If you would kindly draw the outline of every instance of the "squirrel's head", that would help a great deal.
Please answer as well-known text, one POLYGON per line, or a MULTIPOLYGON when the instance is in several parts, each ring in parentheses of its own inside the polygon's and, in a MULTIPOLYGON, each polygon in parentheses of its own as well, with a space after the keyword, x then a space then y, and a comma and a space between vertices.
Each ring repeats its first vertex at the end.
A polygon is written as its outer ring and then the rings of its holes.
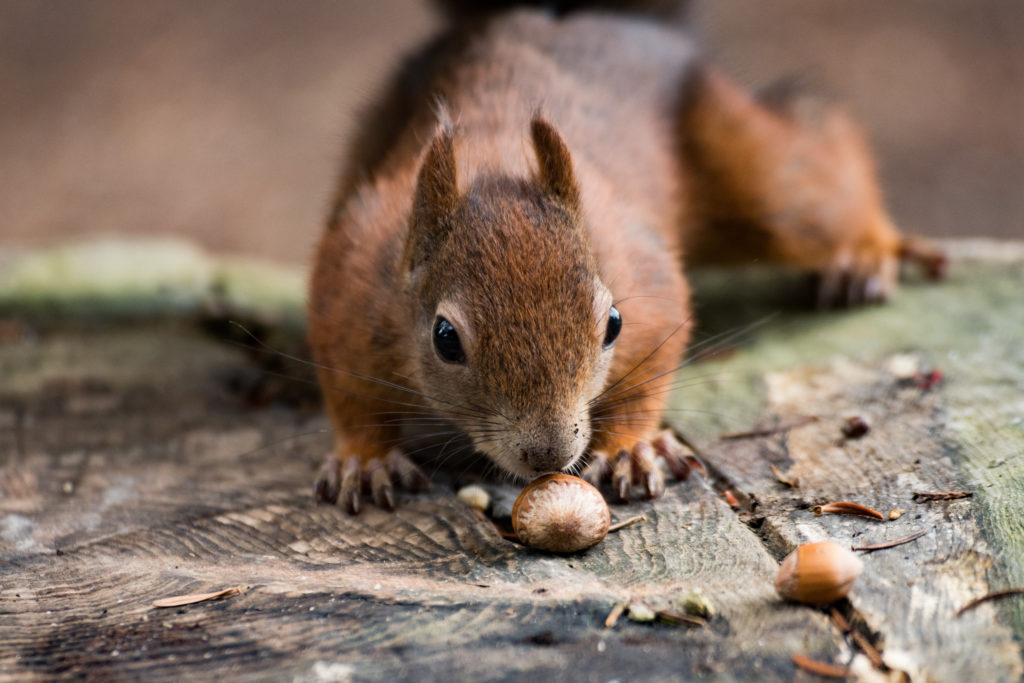
POLYGON ((456 424, 497 466, 525 478, 570 467, 584 454, 591 437, 589 403, 602 389, 622 322, 608 289, 600 280, 584 223, 579 190, 569 150, 554 127, 538 115, 531 121, 531 136, 538 167, 532 179, 485 174, 460 194, 456 179, 455 142, 451 128, 443 127, 428 148, 418 179, 404 257, 408 293, 413 306, 416 379, 436 410, 456 424))

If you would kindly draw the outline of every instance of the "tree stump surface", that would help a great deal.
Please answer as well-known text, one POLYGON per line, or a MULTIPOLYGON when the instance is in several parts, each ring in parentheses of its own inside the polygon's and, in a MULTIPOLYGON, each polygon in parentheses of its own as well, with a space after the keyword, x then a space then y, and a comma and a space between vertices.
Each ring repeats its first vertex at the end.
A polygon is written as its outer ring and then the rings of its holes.
MULTIPOLYGON (((312 500, 311 480, 332 440, 307 369, 271 352, 255 363, 259 343, 224 320, 240 318, 274 348, 294 349, 302 290, 280 296, 257 316, 232 278, 207 277, 188 298, 157 286, 142 306, 127 306, 118 291, 89 292, 89 314, 72 316, 83 300, 57 286, 31 297, 9 277, 24 259, 0 265, 0 680, 102 679, 393 680, 612 680, 820 680, 792 663, 794 653, 848 667, 852 680, 1017 681, 1023 675, 1024 596, 991 601, 955 617, 971 599, 1024 582, 1024 244, 949 242, 953 268, 945 284, 907 283, 888 306, 810 314, 793 306, 794 279, 770 273, 695 275, 700 336, 722 335, 714 352, 681 370, 667 421, 702 451, 710 476, 671 483, 662 499, 611 508, 614 519, 644 513, 647 521, 619 531, 584 553, 562 556, 536 552, 502 536, 493 522, 459 501, 453 491, 477 476, 458 468, 434 471, 431 492, 403 495, 393 514, 369 506, 358 518, 312 500), (772 587, 780 559, 800 543, 829 539, 857 547, 898 539, 921 529, 927 533, 908 544, 861 554, 866 569, 848 598, 834 607, 853 627, 841 632, 828 610, 785 603, 772 587), (704 627, 642 622, 624 616, 608 629, 604 621, 616 605, 633 600, 669 607, 696 590, 714 607, 704 627), (852 500, 883 512, 885 520, 814 513, 815 504, 852 500), (153 608, 154 599, 242 587, 238 595, 176 607, 153 608), (871 431, 859 439, 843 438, 840 426, 853 414, 868 419, 871 431), (970 498, 915 503, 914 492, 970 490, 970 498), (765 435, 723 440, 724 433, 783 426, 765 435)), ((514 486, 484 481, 497 497, 515 496, 514 486)))

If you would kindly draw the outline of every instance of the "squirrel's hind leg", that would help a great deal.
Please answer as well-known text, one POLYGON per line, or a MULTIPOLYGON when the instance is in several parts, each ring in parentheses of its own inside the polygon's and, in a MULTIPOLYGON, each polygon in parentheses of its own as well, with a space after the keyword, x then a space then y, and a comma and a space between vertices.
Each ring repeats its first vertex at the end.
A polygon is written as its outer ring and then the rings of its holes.
POLYGON ((933 277, 942 253, 919 240, 903 237, 893 224, 883 204, 872 157, 857 125, 836 105, 797 90, 777 88, 755 98, 714 70, 706 67, 694 75, 681 121, 680 133, 689 177, 693 208, 684 238, 689 261, 702 264, 741 265, 757 262, 784 264, 814 273, 819 306, 864 304, 884 299, 896 286, 900 259, 919 261, 933 277))

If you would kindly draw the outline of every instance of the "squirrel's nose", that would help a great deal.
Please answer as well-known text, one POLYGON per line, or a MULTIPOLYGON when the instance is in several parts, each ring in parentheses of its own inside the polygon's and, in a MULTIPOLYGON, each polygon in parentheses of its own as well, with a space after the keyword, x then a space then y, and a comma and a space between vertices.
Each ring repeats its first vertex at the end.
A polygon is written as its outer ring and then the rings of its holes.
POLYGON ((522 461, 539 474, 560 471, 572 463, 573 457, 571 453, 566 453, 551 447, 523 450, 521 454, 522 461))

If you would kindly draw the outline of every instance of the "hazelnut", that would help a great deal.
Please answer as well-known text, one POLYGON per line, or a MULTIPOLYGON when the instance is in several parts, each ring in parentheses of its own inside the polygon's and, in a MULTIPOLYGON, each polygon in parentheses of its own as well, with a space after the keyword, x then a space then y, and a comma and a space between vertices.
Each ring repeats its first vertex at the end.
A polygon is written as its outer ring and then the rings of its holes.
POLYGON ((782 561, 775 583, 776 591, 784 598, 809 605, 825 605, 846 596, 864 567, 861 560, 849 550, 835 542, 828 541, 801 545, 782 561))
POLYGON ((594 486, 579 478, 569 475, 556 473, 545 475, 528 484, 516 499, 512 513, 512 525, 519 539, 524 543, 538 549, 565 553, 578 551, 593 546, 604 538, 610 526, 610 512, 602 495, 594 486))

